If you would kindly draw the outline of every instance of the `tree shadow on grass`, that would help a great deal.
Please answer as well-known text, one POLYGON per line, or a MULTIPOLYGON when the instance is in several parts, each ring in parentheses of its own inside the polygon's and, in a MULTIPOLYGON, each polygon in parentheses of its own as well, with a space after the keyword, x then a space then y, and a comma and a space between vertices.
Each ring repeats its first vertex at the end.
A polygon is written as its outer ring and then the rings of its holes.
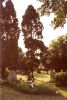
POLYGON ((3 96, 2 94, 3 97, 1 98, 5 98, 2 100, 67 100, 67 98, 61 95, 59 96, 58 94, 57 96, 53 95, 35 95, 25 94, 17 91, 11 88, 7 87, 1 87, 2 93, 3 91, 3 96), (4 90, 2 90, 2 89, 3 89, 4 90))

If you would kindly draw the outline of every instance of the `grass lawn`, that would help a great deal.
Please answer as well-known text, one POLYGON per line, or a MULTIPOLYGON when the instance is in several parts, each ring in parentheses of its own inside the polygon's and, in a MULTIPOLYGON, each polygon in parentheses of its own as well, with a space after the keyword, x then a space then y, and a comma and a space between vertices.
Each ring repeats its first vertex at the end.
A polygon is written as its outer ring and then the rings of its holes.
MULTIPOLYGON (((0 88, 0 97, 1 99, 0 100, 67 100, 67 88, 58 88, 57 89, 61 94, 61 96, 57 95, 59 96, 53 95, 36 95, 24 94, 13 89, 8 87, 2 86, 0 88)), ((48 86, 49 84, 50 78, 49 74, 42 74, 44 73, 40 74, 34 73, 35 79, 35 84, 41 85, 39 84, 44 85, 48 86)), ((22 75, 24 76, 20 75, 17 75, 18 80, 19 79, 22 78, 22 80, 26 81, 27 77, 28 76, 22 75)), ((51 85, 49 86, 52 88, 56 88, 55 86, 51 85)))
MULTIPOLYGON (((45 84, 49 82, 50 80, 50 75, 41 73, 42 74, 39 74, 35 72, 34 74, 35 80, 35 84, 41 84, 45 83, 45 84)), ((26 79, 27 81, 27 76, 23 75, 19 75, 21 74, 17 75, 17 78, 20 79, 20 78, 25 81, 26 79)))
POLYGON ((24 94, 14 90, 15 89, 13 89, 6 87, 0 87, 0 97, 1 99, 0 100, 67 100, 65 97, 61 96, 51 96, 47 95, 49 96, 43 95, 30 95, 24 94))
MULTIPOLYGON (((48 74, 43 73, 45 74, 41 73, 43 74, 39 74, 35 72, 34 74, 35 78, 35 84, 43 84, 48 85, 48 84, 50 80, 50 75, 48 74)), ((57 88, 57 89, 59 93, 60 91, 61 95, 65 96, 66 98, 67 96, 67 88, 57 88)), ((27 78, 27 76, 23 75, 25 76, 17 75, 18 80, 21 76, 22 80, 26 80, 27 78)), ((51 85, 51 88, 56 88, 55 86, 51 85)))
POLYGON ((67 97, 67 88, 58 88, 58 90, 63 96, 67 97))

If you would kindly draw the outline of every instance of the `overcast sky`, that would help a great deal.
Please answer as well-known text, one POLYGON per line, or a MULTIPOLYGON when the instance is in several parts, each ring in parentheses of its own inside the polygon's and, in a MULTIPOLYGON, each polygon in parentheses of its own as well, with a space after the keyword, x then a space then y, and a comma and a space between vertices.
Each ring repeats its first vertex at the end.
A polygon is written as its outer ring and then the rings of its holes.
MULTIPOLYGON (((67 29, 65 28, 67 28, 67 24, 64 25, 64 28, 60 28, 60 27, 55 30, 54 30, 52 26, 51 28, 51 24, 50 26, 52 19, 53 21, 54 16, 52 13, 49 18, 49 16, 45 16, 41 17, 41 22, 42 22, 44 26, 43 35, 44 38, 43 39, 45 45, 48 46, 51 40, 55 39, 59 36, 67 33, 67 29)), ((22 15, 24 15, 26 8, 27 10, 28 5, 32 4, 36 10, 38 8, 42 5, 42 3, 37 1, 38 0, 12 0, 12 1, 14 5, 14 7, 17 13, 17 16, 19 20, 19 25, 21 25, 22 17, 22 15)), ((23 37, 21 35, 18 43, 20 47, 21 47, 24 52, 25 50, 23 41, 23 37)))

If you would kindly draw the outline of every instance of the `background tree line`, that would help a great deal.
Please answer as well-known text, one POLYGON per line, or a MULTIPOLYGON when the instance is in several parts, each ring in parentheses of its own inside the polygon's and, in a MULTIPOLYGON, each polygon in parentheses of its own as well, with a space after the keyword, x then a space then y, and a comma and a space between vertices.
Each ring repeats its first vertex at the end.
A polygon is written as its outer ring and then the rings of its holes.
POLYGON ((52 41, 52 42, 46 52, 46 54, 45 52, 42 58, 42 62, 47 69, 55 69, 57 71, 61 71, 62 70, 66 71, 67 69, 67 34, 62 36, 61 36, 57 39, 52 41))

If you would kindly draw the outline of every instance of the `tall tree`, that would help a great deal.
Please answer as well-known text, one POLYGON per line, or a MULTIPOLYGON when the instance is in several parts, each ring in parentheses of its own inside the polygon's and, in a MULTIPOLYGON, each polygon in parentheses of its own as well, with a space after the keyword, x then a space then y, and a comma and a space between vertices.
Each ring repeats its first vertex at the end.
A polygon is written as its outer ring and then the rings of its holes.
POLYGON ((0 69, 2 69, 2 73, 1 73, 3 78, 4 74, 4 67, 3 66, 5 62, 5 51, 4 53, 5 47, 4 48, 5 43, 3 37, 2 39, 2 35, 4 32, 4 18, 3 20, 4 13, 4 9, 3 4, 2 4, 4 0, 1 0, 0 3, 0 69))
POLYGON ((65 0, 37 0, 40 1, 44 4, 37 10, 42 14, 40 15, 45 15, 47 12, 47 14, 54 13, 55 15, 53 22, 52 22, 54 26, 54 28, 56 28, 60 26, 62 26, 63 27, 66 21, 67 11, 67 1, 65 0))
POLYGON ((19 35, 20 31, 18 25, 18 19, 16 17, 16 13, 14 7, 14 6, 11 0, 8 0, 6 3, 5 7, 3 11, 2 18, 2 28, 3 30, 0 35, 0 38, 2 42, 2 50, 3 48, 2 57, 2 66, 4 67, 8 66, 7 67, 9 66, 9 68, 13 68, 11 67, 16 68, 17 67, 18 61, 18 43, 19 35))
POLYGON ((22 24, 22 29, 24 37, 24 40, 25 46, 28 50, 26 54, 27 54, 28 60, 29 72, 32 72, 33 75, 34 66, 35 58, 38 58, 38 55, 40 58, 40 54, 41 56, 44 49, 44 45, 41 39, 42 39, 43 36, 42 35, 43 26, 41 22, 40 21, 39 15, 36 11, 32 5, 29 5, 25 12, 24 17, 23 15, 23 20, 21 26, 22 24))

